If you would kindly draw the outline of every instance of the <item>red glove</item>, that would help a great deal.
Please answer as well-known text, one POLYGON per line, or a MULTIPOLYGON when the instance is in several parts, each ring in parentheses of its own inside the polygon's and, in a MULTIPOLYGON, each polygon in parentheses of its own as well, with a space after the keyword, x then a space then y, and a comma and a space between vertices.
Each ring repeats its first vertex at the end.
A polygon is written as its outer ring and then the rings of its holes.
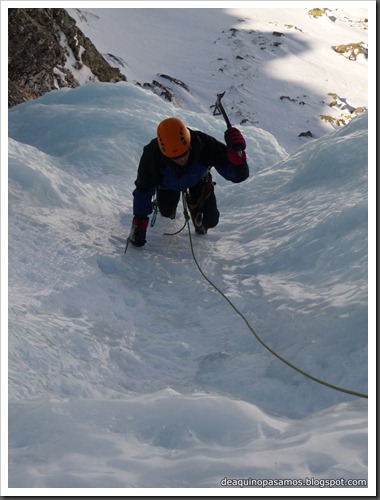
POLYGON ((234 127, 230 127, 232 128, 227 129, 224 135, 226 143, 228 150, 228 161, 235 166, 240 166, 246 163, 246 156, 245 152, 246 144, 244 137, 238 129, 234 127))
POLYGON ((147 217, 142 217, 134 216, 132 223, 132 229, 130 238, 130 242, 133 246, 137 247, 141 247, 145 245, 146 241, 146 231, 148 226, 149 218, 147 217))

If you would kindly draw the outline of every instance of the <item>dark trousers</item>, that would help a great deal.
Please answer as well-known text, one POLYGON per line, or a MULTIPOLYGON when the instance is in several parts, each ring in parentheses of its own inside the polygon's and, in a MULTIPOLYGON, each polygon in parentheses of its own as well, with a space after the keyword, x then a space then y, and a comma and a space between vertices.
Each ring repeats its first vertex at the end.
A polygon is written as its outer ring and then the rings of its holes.
MULTIPOLYGON (((192 216, 196 216, 199 212, 203 214, 203 223, 206 228, 213 228, 219 223, 219 212, 217 208, 217 204, 214 190, 214 186, 210 178, 203 179, 193 187, 188 189, 189 195, 187 198, 188 207, 192 216)), ((163 217, 171 217, 175 213, 180 197, 180 191, 170 190, 163 190, 157 189, 157 199, 159 211, 163 217)))

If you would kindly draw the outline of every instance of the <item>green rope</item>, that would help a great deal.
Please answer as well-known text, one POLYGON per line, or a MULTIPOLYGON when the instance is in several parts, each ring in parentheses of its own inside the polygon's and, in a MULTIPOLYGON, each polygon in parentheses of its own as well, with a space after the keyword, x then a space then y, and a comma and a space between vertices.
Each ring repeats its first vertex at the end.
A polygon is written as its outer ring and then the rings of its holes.
POLYGON ((187 191, 182 191, 182 200, 184 212, 183 210, 185 221, 182 227, 177 231, 173 233, 164 233, 166 232, 162 233, 167 236, 173 236, 178 234, 183 231, 183 230, 186 226, 190 217, 187 209, 186 192, 187 191))
POLYGON ((185 220, 185 226, 187 223, 190 242, 191 252, 195 263, 199 271, 206 281, 225 299, 245 323, 248 328, 263 347, 285 364, 297 372, 316 382, 332 389, 348 394, 362 398, 368 399, 368 395, 358 392, 342 388, 324 381, 302 370, 291 363, 278 354, 272 349, 259 337, 245 317, 225 294, 207 277, 201 268, 196 258, 194 251, 192 237, 189 222, 189 216, 187 211, 185 195, 183 198, 185 220))
POLYGON ((186 219, 185 222, 181 228, 177 231, 173 233, 168 233, 164 232, 163 234, 167 236, 173 236, 178 234, 186 227, 187 221, 186 219))

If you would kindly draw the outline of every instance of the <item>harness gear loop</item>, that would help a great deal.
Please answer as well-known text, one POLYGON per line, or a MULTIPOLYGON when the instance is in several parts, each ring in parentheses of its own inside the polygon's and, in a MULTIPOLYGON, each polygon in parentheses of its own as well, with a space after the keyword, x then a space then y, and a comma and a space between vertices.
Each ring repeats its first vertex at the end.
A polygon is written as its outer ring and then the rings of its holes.
POLYGON ((188 189, 187 194, 187 201, 189 209, 193 211, 197 209, 202 210, 203 206, 205 202, 210 196, 212 192, 215 183, 212 182, 212 178, 209 170, 204 179, 204 182, 201 189, 200 195, 197 201, 193 202, 191 199, 191 195, 188 189))
POLYGON ((203 207, 205 202, 211 195, 213 191, 214 182, 212 182, 212 177, 209 169, 204 179, 200 192, 198 200, 194 202, 191 194, 189 189, 187 192, 187 203, 190 210, 192 220, 196 228, 201 228, 203 224, 203 218, 204 216, 203 211, 203 207))

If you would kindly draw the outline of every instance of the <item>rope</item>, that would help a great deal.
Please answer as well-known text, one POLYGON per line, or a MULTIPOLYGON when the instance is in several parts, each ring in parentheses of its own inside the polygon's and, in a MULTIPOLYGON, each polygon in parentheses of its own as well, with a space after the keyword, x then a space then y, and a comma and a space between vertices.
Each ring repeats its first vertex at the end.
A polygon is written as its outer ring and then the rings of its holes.
POLYGON ((177 231, 173 233, 162 233, 165 235, 169 236, 173 236, 179 234, 185 228, 188 223, 189 218, 190 218, 187 208, 186 196, 186 192, 184 191, 182 191, 182 201, 184 210, 183 212, 185 220, 185 221, 182 227, 177 231))
POLYGON ((166 232, 162 233, 167 236, 173 236, 178 234, 186 227, 187 221, 186 219, 185 222, 181 229, 180 229, 177 231, 173 233, 164 233, 166 232))
POLYGON ((337 391, 362 398, 368 399, 368 395, 366 394, 346 389, 324 381, 308 373, 294 365, 278 354, 265 343, 254 330, 246 318, 225 294, 205 275, 196 258, 194 251, 189 219, 190 218, 187 210, 186 197, 183 192, 183 201, 185 220, 185 227, 187 223, 192 256, 199 271, 206 281, 225 299, 245 323, 248 328, 263 347, 269 351, 273 355, 292 369, 306 377, 320 384, 337 391))

